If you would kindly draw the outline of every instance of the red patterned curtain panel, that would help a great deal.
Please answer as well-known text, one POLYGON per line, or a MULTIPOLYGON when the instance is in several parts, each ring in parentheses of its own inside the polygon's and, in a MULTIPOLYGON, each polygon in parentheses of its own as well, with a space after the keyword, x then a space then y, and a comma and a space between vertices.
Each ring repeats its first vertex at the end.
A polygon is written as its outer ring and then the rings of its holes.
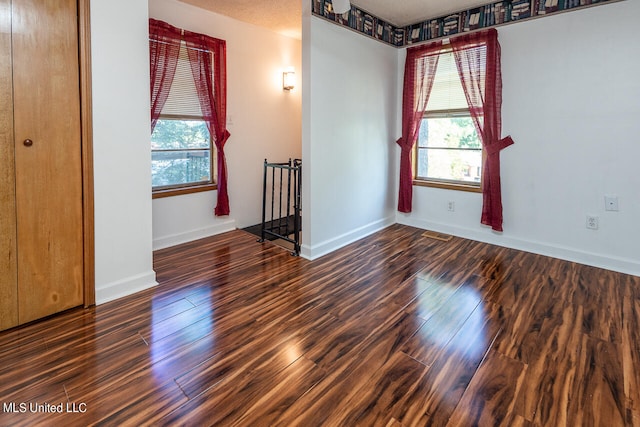
POLYGON ((459 74, 476 130, 482 142, 486 157, 483 169, 482 185, 483 189, 483 203, 481 223, 489 226, 496 231, 503 231, 502 224, 503 223, 500 174, 500 151, 514 143, 510 136, 501 139, 501 113, 502 91, 500 47, 495 28, 457 37, 450 40, 459 74), (486 62, 486 67, 481 66, 486 62))
POLYGON ((227 188, 227 171, 224 147, 230 135, 226 127, 226 41, 213 38, 205 35, 184 31, 184 39, 188 49, 189 59, 199 100, 204 118, 217 150, 217 204, 215 208, 215 216, 229 215, 229 204, 227 188))
POLYGON ((163 107, 167 100, 174 77, 180 49, 181 34, 181 30, 161 21, 149 19, 150 77, 151 109, 151 131, 152 133, 161 113, 163 107))
POLYGON ((438 41, 425 45, 408 49, 405 64, 403 95, 402 124, 402 135, 396 142, 401 148, 398 211, 408 213, 412 210, 413 172, 411 158, 411 151, 417 140, 421 121, 424 115, 433 84, 442 43, 438 41))
POLYGON ((214 211, 216 216, 228 215, 230 211, 227 187, 227 172, 224 146, 230 136, 226 126, 226 41, 176 28, 165 22, 150 19, 150 40, 151 104, 152 132, 161 113, 163 107, 169 95, 177 64, 181 41, 185 42, 203 116, 216 148, 217 156, 217 204, 214 211))

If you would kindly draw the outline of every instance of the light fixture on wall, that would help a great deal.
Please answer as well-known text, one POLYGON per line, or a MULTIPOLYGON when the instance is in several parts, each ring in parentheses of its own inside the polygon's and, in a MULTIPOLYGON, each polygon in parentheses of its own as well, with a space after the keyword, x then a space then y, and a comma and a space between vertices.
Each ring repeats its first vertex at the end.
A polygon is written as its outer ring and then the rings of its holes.
POLYGON ((293 89, 295 85, 295 73, 292 69, 288 69, 288 70, 283 71, 283 90, 285 90, 289 91, 293 89))
POLYGON ((334 12, 338 14, 343 14, 351 10, 350 0, 332 0, 332 4, 334 12))

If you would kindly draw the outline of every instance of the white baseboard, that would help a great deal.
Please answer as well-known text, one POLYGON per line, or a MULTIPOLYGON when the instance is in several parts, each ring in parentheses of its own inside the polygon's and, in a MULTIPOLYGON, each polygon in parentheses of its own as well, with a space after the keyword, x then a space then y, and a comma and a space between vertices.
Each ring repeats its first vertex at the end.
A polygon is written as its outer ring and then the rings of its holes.
POLYGON ((398 215, 397 223, 453 235, 460 237, 537 254, 561 259, 569 261, 633 275, 640 276, 640 263, 634 260, 587 252, 572 248, 549 244, 544 242, 530 241, 506 236, 489 230, 477 230, 460 227, 398 215))
POLYGON ((236 226, 235 220, 230 219, 223 222, 220 222, 208 227, 192 230, 171 235, 154 238, 153 243, 153 250, 158 250, 199 239, 234 230, 236 226))
POLYGON ((151 288, 157 285, 156 275, 154 270, 127 278, 98 287, 96 287, 96 304, 98 305, 151 288))
POLYGON ((394 217, 388 217, 363 226, 315 245, 311 246, 305 244, 301 245, 301 256, 306 259, 313 260, 318 258, 365 237, 392 225, 396 222, 394 217))

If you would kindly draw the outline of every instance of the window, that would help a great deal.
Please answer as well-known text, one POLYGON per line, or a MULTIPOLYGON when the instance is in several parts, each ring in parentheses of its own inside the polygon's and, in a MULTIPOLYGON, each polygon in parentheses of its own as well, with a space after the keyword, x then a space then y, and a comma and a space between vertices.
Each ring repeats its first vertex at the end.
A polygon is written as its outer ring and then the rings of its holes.
POLYGON ((421 122, 416 147, 414 152, 415 158, 415 184, 481 192, 481 177, 483 157, 482 145, 475 128, 453 56, 453 52, 449 50, 440 54, 432 88, 425 113, 421 122))
POLYGON ((172 194, 179 192, 190 192, 183 190, 210 189, 214 183, 214 152, 212 139, 204 119, 189 60, 186 44, 183 40, 180 45, 180 49, 174 77, 167 100, 162 109, 151 136, 152 166, 152 188, 155 193, 172 194))
POLYGON ((226 41, 179 28, 162 21, 149 19, 150 99, 152 154, 153 198, 202 191, 217 190, 217 201, 213 212, 217 216, 230 215, 227 185, 227 172, 224 147, 231 135, 226 128, 226 41))
POLYGON ((402 109, 402 135, 396 142, 400 147, 400 157, 398 211, 404 213, 412 213, 413 184, 434 186, 482 192, 482 210, 481 223, 498 232, 502 231, 502 203, 500 177, 500 151, 514 144, 512 136, 501 137, 502 82, 500 64, 500 47, 496 29, 490 29, 460 35, 449 39, 449 46, 444 46, 441 39, 424 45, 408 48, 405 63, 402 109), (455 127, 467 128, 463 120, 467 115, 471 118, 483 148, 480 152, 481 164, 474 167, 475 161, 463 158, 462 153, 478 151, 470 134, 455 127), (458 160, 466 162, 460 167, 461 173, 457 173, 453 160, 444 158, 443 152, 459 153, 458 160), (448 128, 439 138, 435 135, 438 119, 448 119, 443 125, 448 128), (456 80, 463 89, 467 105, 451 100, 459 99, 456 80), (452 50, 459 80, 454 79, 452 62, 447 56, 452 50), (426 119, 427 124, 426 135, 418 145, 422 123, 426 119), (448 100, 444 107, 436 101, 443 98, 448 100), (475 176, 482 176, 482 183, 475 184, 475 176), (450 166, 437 171, 438 163, 450 166), (449 136, 458 133, 462 133, 460 137, 449 136))

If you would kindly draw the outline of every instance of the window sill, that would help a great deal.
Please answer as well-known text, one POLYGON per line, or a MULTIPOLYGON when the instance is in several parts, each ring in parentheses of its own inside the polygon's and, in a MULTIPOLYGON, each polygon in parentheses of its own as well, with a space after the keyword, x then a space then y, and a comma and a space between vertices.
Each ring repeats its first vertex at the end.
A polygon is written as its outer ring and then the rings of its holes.
POLYGON ((206 184, 202 185, 197 185, 188 187, 176 188, 172 188, 152 191, 152 198, 154 199, 195 193, 216 190, 218 186, 215 184, 206 184))
POLYGON ((452 190, 464 191, 469 192, 482 193, 482 189, 481 186, 474 185, 468 184, 460 184, 456 183, 433 181, 419 180, 413 179, 413 185, 420 186, 438 188, 452 190))

